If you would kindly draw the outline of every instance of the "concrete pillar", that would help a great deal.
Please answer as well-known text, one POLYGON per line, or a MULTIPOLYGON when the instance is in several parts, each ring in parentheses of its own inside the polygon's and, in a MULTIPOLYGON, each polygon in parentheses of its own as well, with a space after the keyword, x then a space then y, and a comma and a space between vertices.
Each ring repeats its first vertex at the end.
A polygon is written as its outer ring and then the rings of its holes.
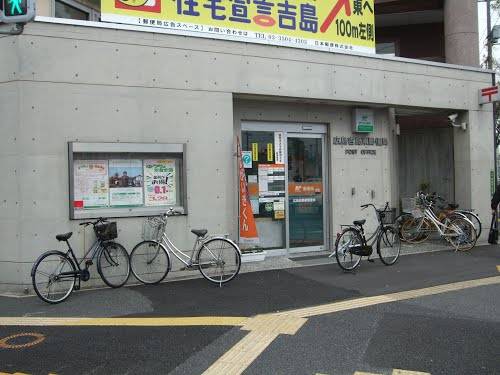
POLYGON ((478 18, 477 9, 477 0, 445 0, 444 7, 445 41, 445 46, 446 62, 453 64, 471 66, 479 66, 478 18))
POLYGON ((493 163, 493 143, 492 138, 493 130, 491 104, 482 110, 463 112, 456 121, 457 125, 465 121, 468 127, 465 131, 459 128, 454 129, 454 149, 455 171, 455 190, 456 202, 459 203, 461 208, 474 208, 483 221, 483 232, 481 240, 485 241, 488 235, 488 231, 490 214, 490 201, 492 193, 490 189, 490 172, 494 170, 493 163))

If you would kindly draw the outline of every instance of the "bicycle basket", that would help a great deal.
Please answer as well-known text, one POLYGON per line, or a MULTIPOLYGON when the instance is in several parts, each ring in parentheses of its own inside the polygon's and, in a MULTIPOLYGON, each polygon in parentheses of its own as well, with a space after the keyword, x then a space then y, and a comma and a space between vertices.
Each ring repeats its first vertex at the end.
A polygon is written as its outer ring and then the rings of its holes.
POLYGON ((103 222, 105 223, 100 223, 95 225, 94 229, 96 236, 99 240, 106 241, 112 240, 116 238, 117 238, 118 234, 117 233, 117 223, 115 222, 103 222))
POLYGON ((401 198, 401 208, 403 212, 411 213, 414 217, 422 217, 423 215, 423 210, 422 205, 419 198, 401 198))
POLYGON ((160 241, 164 231, 165 223, 160 217, 152 216, 154 217, 148 217, 144 220, 143 225, 143 229, 142 234, 143 240, 147 241, 150 240, 156 241, 160 241))
POLYGON ((396 216, 396 208, 390 208, 384 211, 380 211, 379 213, 381 221, 381 223, 387 225, 394 224, 396 216))

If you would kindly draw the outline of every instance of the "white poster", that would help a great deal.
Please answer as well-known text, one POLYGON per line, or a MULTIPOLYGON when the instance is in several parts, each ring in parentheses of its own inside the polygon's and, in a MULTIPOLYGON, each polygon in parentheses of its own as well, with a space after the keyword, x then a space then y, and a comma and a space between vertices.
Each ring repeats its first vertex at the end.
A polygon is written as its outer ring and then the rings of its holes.
POLYGON ((143 205, 143 175, 142 160, 109 160, 109 178, 110 206, 139 206, 143 205))
POLYGON ((144 160, 145 194, 145 206, 154 206, 175 205, 176 201, 176 171, 175 160, 165 159, 156 159, 152 160, 144 160))
POLYGON ((284 164, 284 133, 282 132, 275 132, 274 134, 275 160, 275 164, 284 164))
POLYGON ((75 160, 73 165, 74 175, 74 199, 73 204, 75 209, 81 209, 105 207, 109 205, 108 167, 107 160, 75 160))

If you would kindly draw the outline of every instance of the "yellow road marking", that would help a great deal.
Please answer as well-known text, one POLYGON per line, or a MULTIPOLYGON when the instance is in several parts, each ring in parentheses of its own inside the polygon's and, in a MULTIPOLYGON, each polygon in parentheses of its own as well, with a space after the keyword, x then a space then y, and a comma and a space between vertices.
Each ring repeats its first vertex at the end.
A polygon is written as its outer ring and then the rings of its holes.
POLYGON ((308 319, 293 317, 285 317, 273 315, 259 315, 248 319, 246 324, 241 328, 251 332, 247 335, 228 351, 217 361, 202 374, 206 375, 233 374, 240 374, 270 345, 275 338, 282 334, 294 335, 308 319))
POLYGON ((497 265, 496 267, 498 272, 500 272, 500 265, 497 265))
MULTIPOLYGON (((281 332, 283 327, 292 328, 282 333, 291 334, 294 326, 298 330, 306 322, 306 318, 336 312, 361 308, 386 303, 394 302, 461 290, 480 286, 500 284, 500 276, 460 282, 413 290, 371 297, 367 297, 306 308, 298 309, 280 313, 268 314, 249 319, 242 329, 250 330, 250 333, 237 343, 207 369, 202 375, 222 374, 229 375, 235 375, 243 373, 247 368, 274 340, 281 332), (300 322, 295 320, 290 321, 294 318, 304 318, 300 322)), ((424 375, 418 373, 404 372, 393 372, 393 375, 424 375)))
MULTIPOLYGON (((277 313, 259 315, 251 318, 243 317, 205 317, 109 318, 53 318, 31 317, 0 317, 0 325, 13 326, 239 326, 250 332, 203 373, 206 374, 223 374, 227 375, 240 374, 281 334, 293 335, 303 326, 309 317, 372 306, 380 304, 394 302, 461 290, 476 287, 500 283, 500 276, 454 283, 425 288, 370 297, 366 297, 277 313)), ((394 370, 393 375, 429 375, 424 373, 401 370, 394 370)))
POLYGON ((152 318, 62 318, 27 317, 0 317, 0 326, 93 326, 171 326, 243 326, 248 319, 245 317, 172 317, 166 318, 164 317, 152 318))
POLYGON ((376 305, 386 303, 394 302, 421 297, 450 292, 476 287, 496 284, 500 284, 500 276, 486 278, 447 284, 431 287, 370 297, 365 297, 310 307, 277 313, 275 314, 284 316, 291 315, 305 318, 315 316, 376 305))
POLYGON ((432 375, 429 373, 425 372, 411 371, 398 369, 394 369, 392 373, 392 375, 432 375))
POLYGON ((11 349, 20 349, 29 347, 34 346, 44 341, 45 337, 43 334, 30 332, 28 333, 21 333, 12 335, 4 338, 0 340, 0 348, 11 349), (29 337, 35 339, 29 342, 22 344, 13 344, 9 341, 21 337, 29 337))

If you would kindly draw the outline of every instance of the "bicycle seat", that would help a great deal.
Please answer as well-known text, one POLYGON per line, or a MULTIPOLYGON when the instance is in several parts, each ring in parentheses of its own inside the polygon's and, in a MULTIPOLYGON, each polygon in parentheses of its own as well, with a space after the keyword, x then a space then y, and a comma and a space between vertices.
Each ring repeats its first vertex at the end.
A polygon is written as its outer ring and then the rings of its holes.
POLYGON ((197 236, 200 237, 204 237, 208 232, 208 230, 206 229, 192 229, 191 232, 197 236))
POLYGON ((361 226, 365 224, 366 223, 366 219, 362 219, 364 220, 357 220, 353 221, 353 224, 359 226, 361 226))
POLYGON ((452 203, 448 204, 449 209, 454 210, 458 208, 459 206, 460 205, 455 203, 452 203))
POLYGON ((73 232, 67 232, 69 233, 61 234, 56 235, 56 239, 59 241, 66 241, 72 236, 73 232))

